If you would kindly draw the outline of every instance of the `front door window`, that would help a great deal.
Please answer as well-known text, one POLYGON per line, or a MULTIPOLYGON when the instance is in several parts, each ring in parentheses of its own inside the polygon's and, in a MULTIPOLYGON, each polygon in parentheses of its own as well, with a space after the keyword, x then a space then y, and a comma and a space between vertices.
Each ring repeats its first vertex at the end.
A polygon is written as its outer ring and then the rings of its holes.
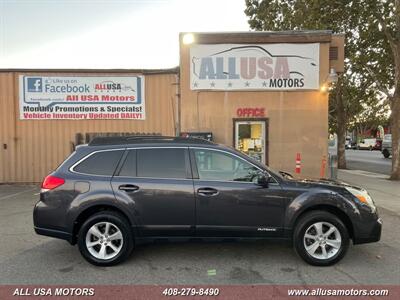
POLYGON ((235 181, 248 182, 256 182, 259 171, 256 167, 250 164, 242 159, 221 151, 206 150, 195 149, 194 153, 200 181, 201 180, 235 181))

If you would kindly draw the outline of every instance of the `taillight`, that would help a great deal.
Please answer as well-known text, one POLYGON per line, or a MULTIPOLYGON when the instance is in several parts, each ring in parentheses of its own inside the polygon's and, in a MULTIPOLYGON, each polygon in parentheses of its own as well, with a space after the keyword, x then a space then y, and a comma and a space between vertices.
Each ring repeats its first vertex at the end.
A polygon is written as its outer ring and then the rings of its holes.
POLYGON ((65 183, 65 180, 63 178, 55 177, 57 176, 48 175, 44 180, 41 187, 43 192, 50 190, 51 190, 60 186, 65 183))

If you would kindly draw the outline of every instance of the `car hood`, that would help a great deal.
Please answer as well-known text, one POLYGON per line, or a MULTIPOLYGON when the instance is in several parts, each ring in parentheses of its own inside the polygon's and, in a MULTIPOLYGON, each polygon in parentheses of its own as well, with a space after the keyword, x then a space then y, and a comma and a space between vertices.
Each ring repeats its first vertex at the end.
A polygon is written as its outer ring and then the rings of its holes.
POLYGON ((343 188, 350 187, 361 191, 363 189, 357 186, 352 185, 342 181, 337 180, 325 179, 291 179, 287 181, 290 184, 295 185, 299 187, 303 187, 307 188, 316 187, 332 189, 343 188))

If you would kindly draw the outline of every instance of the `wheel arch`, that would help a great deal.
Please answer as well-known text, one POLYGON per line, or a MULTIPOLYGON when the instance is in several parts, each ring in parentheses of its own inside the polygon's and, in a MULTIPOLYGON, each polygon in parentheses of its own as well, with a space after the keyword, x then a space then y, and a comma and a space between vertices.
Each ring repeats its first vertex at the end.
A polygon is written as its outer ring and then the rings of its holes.
POLYGON ((350 237, 353 241, 354 239, 354 230, 352 222, 350 218, 344 211, 337 207, 330 205, 322 204, 318 204, 307 208, 300 212, 296 217, 293 223, 292 229, 294 230, 294 229, 301 218, 307 213, 311 211, 325 211, 330 213, 336 216, 343 222, 347 229, 350 237))
MULTIPOLYGON (((91 216, 96 213, 104 211, 110 211, 118 213, 122 215, 128 222, 131 228, 134 229, 135 227, 128 215, 125 213, 120 209, 119 208, 112 205, 101 204, 97 204, 89 207, 80 212, 78 216, 76 218, 73 224, 72 236, 72 240, 71 244, 76 244, 77 240, 77 236, 80 229, 83 223, 91 216)), ((136 234, 136 232, 134 232, 134 237, 136 234)))

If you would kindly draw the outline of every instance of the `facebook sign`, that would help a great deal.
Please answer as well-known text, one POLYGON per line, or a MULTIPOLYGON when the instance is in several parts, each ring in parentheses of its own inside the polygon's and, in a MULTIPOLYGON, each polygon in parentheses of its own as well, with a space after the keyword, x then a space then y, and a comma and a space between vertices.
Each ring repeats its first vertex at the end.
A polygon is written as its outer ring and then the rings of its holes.
POLYGON ((42 78, 34 77, 30 77, 32 78, 27 78, 27 88, 28 92, 42 92, 42 78))

